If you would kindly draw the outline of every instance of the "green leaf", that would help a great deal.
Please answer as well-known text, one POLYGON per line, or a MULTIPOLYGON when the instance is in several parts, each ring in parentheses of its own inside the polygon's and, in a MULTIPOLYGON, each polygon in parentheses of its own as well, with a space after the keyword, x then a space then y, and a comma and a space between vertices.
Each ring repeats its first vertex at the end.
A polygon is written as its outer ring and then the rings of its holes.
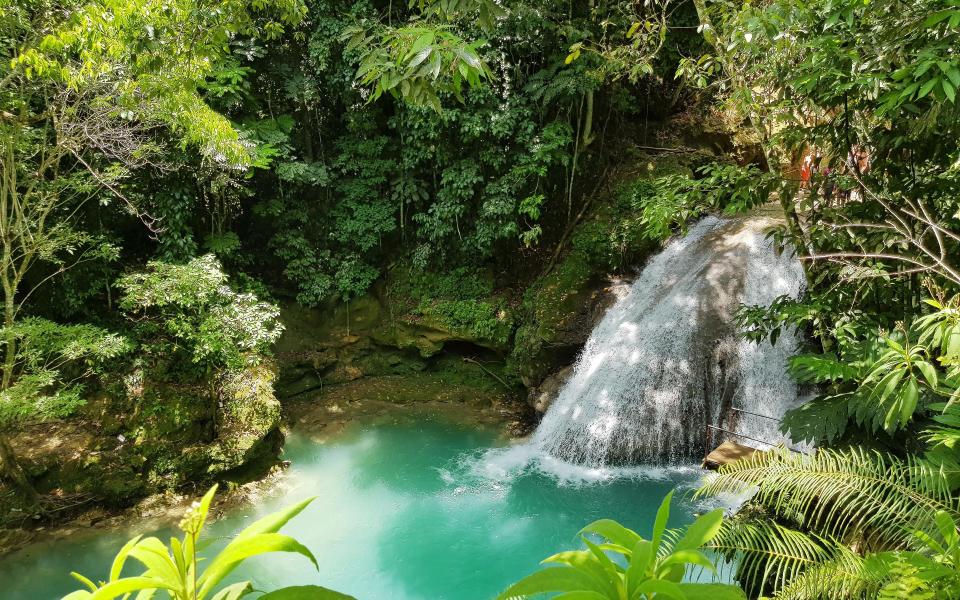
POLYGON ((649 579, 638 585, 631 596, 631 600, 635 600, 641 598, 644 594, 648 595, 655 594, 659 597, 670 598, 677 600, 686 600, 686 596, 679 585, 675 583, 663 580, 653 579, 649 579))
POLYGON ((697 518, 695 522, 689 526, 682 537, 675 546, 675 551, 698 549, 715 537, 719 531, 722 525, 724 509, 717 509, 697 518))
POLYGON ((96 591, 97 585, 93 581, 86 577, 76 572, 71 572, 70 575, 75 579, 79 581, 85 585, 91 592, 96 591))
POLYGON ((672 489, 664 498, 656 514, 653 531, 653 536, 651 541, 655 553, 659 552, 660 544, 664 532, 665 532, 670 510, 670 505, 674 491, 672 489))
POLYGON ((177 588, 163 581, 153 577, 130 577, 111 582, 98 589, 95 593, 90 596, 90 600, 113 600, 118 597, 137 591, 147 589, 158 589, 173 590, 177 588))
POLYGON ((905 354, 905 350, 903 346, 895 340, 889 337, 885 337, 883 340, 888 347, 901 354, 905 354))
POLYGON ((112 564, 109 575, 109 581, 114 581, 120 578, 121 573, 126 560, 133 548, 138 544, 142 537, 140 534, 126 543, 117 554, 112 564))
POLYGON ((465 46, 460 48, 455 49, 456 54, 473 69, 481 69, 481 61, 475 52, 468 47, 465 46))
POLYGON ((592 522, 579 531, 580 535, 587 533, 595 534, 626 548, 633 548, 641 538, 637 533, 610 519, 603 519, 592 522))
POLYGON ((614 563, 610 559, 601 549, 591 542, 584 538, 584 542, 596 558, 598 563, 605 573, 607 581, 612 584, 609 591, 616 593, 622 585, 622 579, 620 576, 620 567, 614 563))
POLYGON ((916 363, 916 365, 923 375, 926 382, 932 389, 936 389, 938 385, 938 378, 936 370, 934 366, 928 362, 924 361, 920 361, 916 363))
MULTIPOLYGON (((901 380, 905 372, 900 368, 890 372, 882 379, 873 393, 874 396, 877 397, 880 403, 884 403, 891 394, 895 391, 901 380)), ((880 369, 887 369, 883 365, 880 369)))
POLYGON ((592 591, 575 591, 564 593, 554 596, 552 600, 609 600, 608 596, 592 591))
POLYGON ((213 596, 211 600, 237 600, 248 593, 252 591, 252 587, 249 581, 243 581, 231 585, 221 590, 213 596))
POLYGON ((700 550, 681 550, 672 553, 663 560, 658 567, 658 573, 662 567, 671 567, 675 565, 685 565, 689 564, 699 566, 713 573, 717 570, 714 565, 700 550))
POLYGON ((918 387, 915 379, 910 378, 903 393, 900 420, 900 425, 905 426, 907 422, 911 419, 918 403, 919 393, 918 387))
POLYGON ((917 99, 921 99, 927 96, 940 80, 940 77, 933 77, 922 85, 917 95, 917 99))
POLYGON ((432 52, 433 52, 433 48, 428 47, 422 50, 416 55, 412 58, 407 66, 408 70, 414 68, 420 64, 429 57, 432 52))
POLYGON ((559 566, 542 569, 528 576, 511 586, 496 598, 501 599, 522 598, 544 593, 558 592, 593 591, 601 594, 603 589, 598 589, 595 582, 589 575, 569 566, 559 566))
POLYGON ((960 87, 960 70, 956 66, 952 66, 947 70, 946 74, 955 87, 960 87))
POLYGON ((169 555, 167 547, 158 539, 153 536, 140 540, 136 546, 129 551, 130 555, 145 565, 152 576, 169 583, 177 582, 182 587, 183 581, 176 565, 169 555))
POLYGON ((575 551, 566 551, 555 554, 545 559, 542 563, 560 563, 575 569, 589 579, 591 583, 587 588, 607 594, 616 594, 615 583, 612 579, 610 574, 591 550, 577 550, 575 551))
POLYGON ((955 101, 956 91, 953 85, 948 79, 941 79, 941 85, 944 92, 946 96, 951 103, 955 101))
POLYGON ((924 27, 931 27, 951 17, 956 11, 953 9, 944 9, 930 14, 924 22, 924 27))
POLYGON ((212 562, 199 578, 198 583, 200 590, 200 596, 206 595, 235 568, 242 562, 251 557, 266 553, 277 552, 286 552, 300 554, 312 562, 315 568, 319 568, 316 560, 311 551, 292 537, 276 533, 261 533, 239 537, 232 542, 219 554, 214 558, 212 562))
POLYGON ((647 578, 650 566, 655 557, 653 547, 650 541, 640 539, 634 547, 626 573, 627 586, 628 594, 632 595, 633 592, 640 583, 647 578))
POLYGON ((354 597, 331 590, 320 586, 312 585, 306 586, 294 586, 280 589, 266 594, 258 598, 258 600, 356 600, 354 597))
POLYGON ((275 533, 293 518, 301 512, 312 502, 317 498, 315 496, 306 499, 292 506, 266 516, 255 522, 240 532, 234 541, 238 541, 244 538, 263 533, 275 533))
POLYGON ((435 39, 435 34, 431 31, 423 34, 415 41, 407 54, 408 57, 416 55, 425 49, 433 43, 435 39))

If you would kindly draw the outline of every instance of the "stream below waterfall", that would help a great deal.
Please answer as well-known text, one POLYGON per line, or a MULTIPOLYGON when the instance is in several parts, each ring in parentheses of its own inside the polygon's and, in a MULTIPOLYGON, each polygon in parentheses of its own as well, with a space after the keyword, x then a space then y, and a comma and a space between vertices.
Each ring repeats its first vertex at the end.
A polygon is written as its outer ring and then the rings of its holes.
MULTIPOLYGON (((515 473, 504 479, 491 479, 480 474, 489 449, 496 445, 496 431, 454 424, 437 418, 376 425, 356 425, 324 445, 296 432, 288 439, 283 456, 293 462, 274 491, 265 495, 255 507, 234 507, 208 531, 222 541, 260 516, 314 494, 318 498, 284 529, 311 549, 320 564, 319 574, 300 556, 276 555, 250 561, 238 574, 255 579, 263 589, 298 583, 317 583, 355 596, 361 600, 489 600, 508 585, 536 569, 539 561, 555 552, 580 546, 575 538, 579 529, 596 518, 614 518, 648 536, 660 500, 674 486, 689 490, 699 479, 702 471, 692 466, 636 468, 627 477, 605 478, 589 473, 575 481, 537 470, 515 473)), ((69 575, 72 569, 94 579, 105 578, 113 555, 135 530, 93 531, 55 542, 34 545, 0 559, 0 598, 7 600, 54 600, 79 586, 69 575)), ((677 498, 670 518, 673 527, 690 521, 696 508, 690 498, 677 498)), ((163 540, 176 532, 172 529, 158 532, 163 540)))

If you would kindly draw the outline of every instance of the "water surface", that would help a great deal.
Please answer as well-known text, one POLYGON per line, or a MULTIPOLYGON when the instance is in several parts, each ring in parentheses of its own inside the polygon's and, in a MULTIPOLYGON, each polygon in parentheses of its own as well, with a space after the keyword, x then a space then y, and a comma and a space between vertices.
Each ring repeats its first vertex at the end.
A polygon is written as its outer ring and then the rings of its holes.
MULTIPOLYGON (((358 426, 329 444, 320 444, 303 435, 291 435, 284 456, 293 462, 280 487, 253 508, 237 508, 209 528, 223 546, 225 539, 261 515, 310 496, 318 498, 283 530, 308 546, 319 560, 319 573, 305 559, 294 555, 273 555, 245 564, 239 575, 254 579, 262 590, 284 585, 316 583, 369 600, 467 600, 492 598, 506 586, 534 570, 543 557, 575 546, 578 529, 596 518, 610 517, 648 536, 655 511, 663 496, 676 485, 689 489, 700 477, 696 468, 633 470, 631 478, 592 477, 591 482, 566 482, 532 467, 493 477, 484 474, 485 453, 496 443, 496 433, 434 420, 358 426)), ((113 554, 134 532, 115 531, 34 546, 0 559, 0 598, 11 600, 53 600, 78 587, 68 574, 73 569, 95 579, 105 577, 113 554)), ((676 501, 670 525, 680 525, 692 519, 693 504, 686 500, 676 501)), ((176 531, 160 531, 164 539, 176 531)))

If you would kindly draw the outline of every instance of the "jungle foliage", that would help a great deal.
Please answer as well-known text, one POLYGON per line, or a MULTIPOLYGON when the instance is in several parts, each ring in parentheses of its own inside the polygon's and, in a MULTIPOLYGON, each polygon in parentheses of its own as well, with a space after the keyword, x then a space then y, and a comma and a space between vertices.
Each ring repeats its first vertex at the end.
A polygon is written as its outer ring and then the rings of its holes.
POLYGON ((960 226, 957 161, 960 149, 951 133, 957 126, 956 84, 960 81, 960 62, 947 48, 957 41, 960 13, 953 2, 800 3, 789 0, 753 5, 697 2, 697 9, 711 52, 682 63, 680 73, 714 90, 729 109, 742 113, 763 145, 770 167, 784 178, 779 197, 790 222, 774 235, 790 242, 807 267, 808 288, 800 299, 781 298, 770 307, 743 307, 739 322, 758 343, 774 343, 785 329, 798 328, 809 336, 809 352, 792 358, 792 374, 819 394, 785 418, 783 431, 821 446, 815 453, 771 452, 729 465, 708 481, 700 493, 754 492, 751 508, 727 523, 713 547, 738 562, 736 577, 750 594, 787 598, 881 597, 957 597, 958 460, 956 403, 960 386, 956 263, 960 226), (798 189, 795 165, 804 154, 815 157, 818 169, 806 189, 798 189))
MULTIPOLYGON (((740 324, 757 343, 774 343, 786 329, 802 329, 810 346, 792 361, 793 375, 816 391, 816 398, 787 417, 784 429, 821 447, 813 456, 774 451, 724 468, 701 493, 756 491, 748 509, 688 547, 657 529, 651 547, 610 523, 595 531, 628 567, 592 550, 565 555, 566 567, 546 569, 543 583, 565 569, 597 575, 602 590, 569 588, 570 597, 683 595, 681 565, 701 563, 701 545, 735 561, 735 578, 749 594, 786 598, 853 597, 952 597, 957 596, 960 411, 960 185, 957 92, 960 87, 960 8, 954 0, 797 1, 521 1, 222 0, 211 5, 193 0, 0 0, 0 281, 3 303, 0 368, 0 460, 3 477, 34 503, 43 506, 9 439, 18 424, 69 417, 104 380, 149 378, 203 385, 261 362, 281 331, 274 297, 310 306, 356 298, 389 281, 409 316, 435 320, 511 350, 515 363, 549 349, 550 310, 570 299, 568 284, 629 267, 649 249, 706 212, 738 212, 777 199, 786 223, 771 234, 805 262, 808 285, 803 297, 740 310, 740 324), (751 160, 696 155, 677 173, 639 174, 629 168, 640 152, 687 153, 674 135, 649 136, 650 125, 691 108, 723 115, 742 144, 760 149, 751 160), (804 156, 816 157, 816 174, 801 187, 796 166, 804 156)), ((112 589, 171 589, 186 582, 193 545, 137 540, 124 552, 149 559, 146 588, 111 581, 112 589)), ((234 597, 249 590, 241 586, 215 597, 234 597)), ((88 595, 106 598, 92 581, 88 595)))

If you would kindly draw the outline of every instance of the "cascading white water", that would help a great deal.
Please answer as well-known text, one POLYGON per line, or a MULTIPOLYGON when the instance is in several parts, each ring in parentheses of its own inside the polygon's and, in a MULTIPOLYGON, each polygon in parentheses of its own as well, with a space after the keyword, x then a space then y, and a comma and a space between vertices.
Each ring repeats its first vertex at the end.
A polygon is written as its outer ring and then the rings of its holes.
MULTIPOLYGON (((797 388, 786 372, 786 359, 797 350, 798 339, 791 333, 782 334, 774 347, 766 342, 759 345, 740 338, 731 320, 739 304, 767 305, 780 295, 798 296, 805 280, 802 267, 790 252, 777 253, 765 233, 773 221, 760 217, 727 220, 709 216, 692 227, 686 236, 674 240, 658 255, 653 257, 625 296, 612 307, 591 334, 569 380, 547 412, 529 444, 542 457, 592 467, 646 463, 667 463, 704 454, 709 424, 772 443, 784 441, 776 422, 731 409, 778 418, 797 402, 797 388)), ((714 432, 709 442, 717 443, 723 436, 714 432)))

